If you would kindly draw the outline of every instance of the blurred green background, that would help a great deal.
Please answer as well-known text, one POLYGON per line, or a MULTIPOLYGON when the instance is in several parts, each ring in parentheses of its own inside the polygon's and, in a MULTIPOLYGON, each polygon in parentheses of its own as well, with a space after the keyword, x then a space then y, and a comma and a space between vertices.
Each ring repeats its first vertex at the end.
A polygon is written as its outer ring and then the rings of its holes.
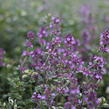
MULTIPOLYGON (((38 29, 44 22, 46 18, 49 14, 56 16, 60 16, 64 19, 65 25, 64 23, 65 31, 70 32, 74 34, 78 37, 79 37, 81 29, 86 27, 82 24, 81 18, 82 20, 82 16, 80 14, 80 7, 84 5, 90 5, 91 7, 91 11, 94 16, 95 20, 95 25, 99 27, 99 29, 96 34, 96 35, 100 35, 100 34, 104 29, 108 27, 109 23, 108 21, 104 22, 103 18, 105 16, 109 17, 109 1, 107 0, 0 0, 0 48, 4 48, 6 52, 6 56, 5 61, 7 63, 7 67, 3 68, 0 68, 0 109, 11 109, 11 104, 8 99, 10 97, 12 98, 15 105, 15 107, 17 103, 17 108, 20 109, 33 109, 34 106, 31 100, 31 96, 33 92, 33 85, 34 81, 29 78, 25 78, 27 79, 23 81, 20 80, 19 75, 20 75, 18 70, 17 69, 17 68, 19 64, 19 59, 23 50, 23 43, 26 38, 26 36, 27 32, 31 30, 37 33, 38 29)), ((103 96, 106 97, 108 103, 109 99, 109 93, 107 94, 106 90, 109 86, 109 76, 107 75, 106 75, 103 82, 101 83, 101 87, 98 92, 99 96, 103 96)))

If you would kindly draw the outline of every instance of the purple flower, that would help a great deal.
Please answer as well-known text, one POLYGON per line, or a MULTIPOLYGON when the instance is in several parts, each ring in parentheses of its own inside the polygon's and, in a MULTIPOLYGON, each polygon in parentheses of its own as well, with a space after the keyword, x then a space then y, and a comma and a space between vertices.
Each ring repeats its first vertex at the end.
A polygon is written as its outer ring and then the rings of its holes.
POLYGON ((46 98, 46 96, 44 94, 43 96, 39 94, 37 96, 38 99, 45 100, 46 98))
POLYGON ((49 36, 48 35, 46 28, 42 27, 41 29, 40 27, 40 30, 38 34, 38 37, 41 38, 49 36))
POLYGON ((76 107, 74 106, 72 106, 71 109, 76 109, 76 107))
POLYGON ((102 33, 101 32, 100 41, 100 50, 104 52, 109 52, 109 30, 107 28, 107 30, 102 33))
POLYGON ((22 55, 25 56, 29 56, 31 53, 27 51, 23 51, 22 55))
POLYGON ((91 39, 91 36, 89 31, 88 30, 84 30, 82 33, 83 43, 83 45, 87 47, 87 44, 89 44, 91 39))
POLYGON ((33 99, 37 98, 37 93, 35 91, 32 96, 32 100, 33 99))
POLYGON ((34 92, 32 96, 32 99, 36 99, 45 100, 46 98, 46 96, 45 95, 41 95, 35 92, 34 92))
POLYGON ((70 102, 66 102, 64 105, 64 108, 67 109, 71 109, 71 103, 70 102))
POLYGON ((73 89, 69 92, 72 94, 79 94, 80 92, 79 88, 75 89, 73 89))
POLYGON ((27 33, 27 37, 31 40, 34 40, 35 36, 35 33, 31 31, 27 33))
POLYGON ((22 73, 24 71, 28 68, 20 66, 19 69, 22 73))
POLYGON ((58 24, 62 21, 57 17, 52 17, 52 22, 53 20, 54 24, 58 24))
POLYGON ((68 46, 78 46, 78 43, 71 34, 68 34, 65 39, 64 43, 68 46))
POLYGON ((27 40, 26 39, 25 45, 26 47, 33 48, 33 45, 31 41, 27 40))
POLYGON ((80 10, 81 14, 83 14, 83 16, 88 16, 90 13, 90 6, 86 5, 82 6, 80 10))

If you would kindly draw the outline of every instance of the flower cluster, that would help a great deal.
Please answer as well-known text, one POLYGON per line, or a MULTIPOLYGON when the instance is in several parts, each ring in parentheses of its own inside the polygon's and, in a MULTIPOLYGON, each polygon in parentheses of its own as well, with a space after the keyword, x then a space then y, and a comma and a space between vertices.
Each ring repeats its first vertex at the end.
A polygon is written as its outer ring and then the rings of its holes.
MULTIPOLYGON (((24 74, 25 74, 25 67, 31 71, 31 72, 35 72, 30 76, 35 80, 36 87, 35 85, 35 91, 32 96, 33 101, 36 103, 36 109, 41 108, 41 105, 44 105, 50 108, 54 106, 58 108, 59 107, 63 107, 66 109, 79 109, 81 108, 96 109, 98 105, 100 105, 96 92, 96 91, 98 87, 98 83, 102 78, 102 77, 105 72, 104 66, 105 64, 103 57, 97 56, 88 57, 90 58, 88 63, 82 60, 82 58, 81 53, 79 48, 80 44, 78 40, 77 41, 73 35, 68 33, 66 35, 62 33, 61 24, 62 20, 56 17, 52 17, 51 20, 50 24, 44 27, 40 28, 38 34, 32 33, 34 32, 29 32, 27 36, 29 38, 28 39, 25 44, 27 48, 28 49, 23 52, 24 59, 26 56, 25 64, 23 61, 21 67, 24 74), (38 42, 36 41, 36 37, 38 38, 38 42), (39 46, 36 46, 36 42, 37 44, 39 46)), ((104 45, 104 40, 103 43, 104 45)))
POLYGON ((101 34, 100 39, 100 50, 104 52, 109 52, 109 29, 106 30, 106 31, 101 34))
POLYGON ((4 66, 5 64, 3 61, 5 52, 1 47, 0 50, 0 66, 4 66))
POLYGON ((88 23, 92 21, 91 8, 89 5, 83 5, 80 10, 80 12, 84 18, 83 21, 83 22, 87 24, 88 23))
MULTIPOLYGON (((96 25, 97 21, 95 18, 95 16, 93 16, 92 12, 92 8, 88 5, 83 5, 81 9, 80 8, 81 16, 83 16, 81 19, 82 26, 82 30, 80 36, 82 36, 81 39, 81 47, 82 45, 81 50, 82 55, 83 53, 83 57, 86 61, 86 57, 88 60, 88 53, 84 53, 84 52, 88 52, 92 51, 92 48, 90 48, 96 44, 96 43, 93 42, 97 39, 96 35, 97 37, 96 33, 97 35, 98 29, 99 27, 96 25)), ((96 46, 98 47, 97 44, 96 46)))

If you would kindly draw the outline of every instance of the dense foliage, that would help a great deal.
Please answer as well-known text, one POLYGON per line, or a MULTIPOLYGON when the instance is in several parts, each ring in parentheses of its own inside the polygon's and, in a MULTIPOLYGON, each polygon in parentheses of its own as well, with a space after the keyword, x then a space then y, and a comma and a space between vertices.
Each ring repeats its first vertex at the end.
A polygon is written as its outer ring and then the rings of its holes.
MULTIPOLYGON (((52 17, 52 22, 51 20, 50 24, 40 28, 40 29, 37 35, 34 34, 36 33, 30 32, 27 34, 28 40, 26 40, 25 45, 27 48, 27 50, 23 52, 24 59, 21 63, 20 69, 22 72, 22 77, 26 78, 25 77, 25 73, 31 73, 29 74, 35 81, 35 91, 32 96, 33 101, 37 104, 36 109, 41 108, 45 106, 48 106, 45 108, 51 108, 55 107, 60 108, 64 107, 66 109, 79 109, 79 108, 96 109, 100 104, 100 100, 97 96, 96 91, 98 89, 100 81, 101 81, 103 76, 106 72, 105 68, 104 66, 106 62, 103 58, 102 56, 96 56, 95 54, 91 54, 91 56, 89 56, 87 60, 84 60, 84 54, 81 54, 85 52, 87 53, 89 51, 85 48, 84 52, 81 52, 82 48, 82 43, 78 40, 75 39, 73 35, 69 33, 67 34, 63 34, 62 31, 63 31, 61 23, 61 19, 60 19, 56 17, 52 17), (37 42, 39 46, 35 46, 37 42), (38 38, 37 40, 35 39, 38 38)), ((106 47, 106 45, 108 45, 109 38, 108 37, 109 33, 108 30, 101 34, 101 40, 100 44, 101 46, 101 42, 103 47, 100 48, 106 47)), ((89 37, 85 37, 85 41, 87 42, 87 38, 89 37)), ((98 52, 103 53, 98 50, 98 52)), ((87 35, 82 35, 85 36, 87 35)))

